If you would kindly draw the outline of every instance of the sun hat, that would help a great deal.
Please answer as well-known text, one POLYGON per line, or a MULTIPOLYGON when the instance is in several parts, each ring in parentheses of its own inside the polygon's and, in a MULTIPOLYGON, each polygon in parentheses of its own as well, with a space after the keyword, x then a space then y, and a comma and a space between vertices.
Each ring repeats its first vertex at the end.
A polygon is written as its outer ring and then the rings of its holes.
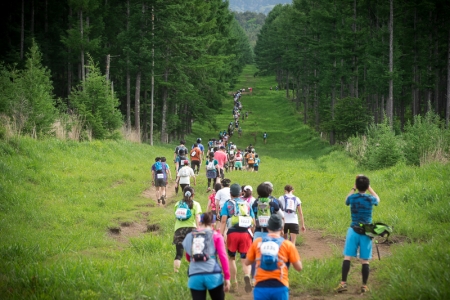
POLYGON ((244 190, 248 190, 253 191, 252 187, 248 185, 246 186, 245 186, 243 190, 246 191, 244 190))

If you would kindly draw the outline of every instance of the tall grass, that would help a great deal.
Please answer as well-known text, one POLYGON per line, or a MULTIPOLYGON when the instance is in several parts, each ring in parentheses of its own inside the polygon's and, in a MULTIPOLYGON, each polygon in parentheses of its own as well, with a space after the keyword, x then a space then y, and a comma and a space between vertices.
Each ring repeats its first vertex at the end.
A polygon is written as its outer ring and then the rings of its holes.
MULTIPOLYGON (((187 288, 186 261, 179 274, 173 274, 172 267, 175 250, 171 243, 174 223, 172 204, 178 198, 168 199, 167 208, 156 207, 154 200, 144 198, 141 193, 150 186, 150 168, 155 156, 166 156, 170 162, 175 145, 151 147, 126 141, 107 141, 77 142, 54 139, 36 140, 29 138, 11 137, 0 141, 0 299, 187 299, 191 296, 187 288), (148 224, 158 224, 160 229, 157 233, 143 233, 126 243, 113 239, 107 229, 125 222, 140 221, 145 213, 148 224)), ((249 119, 242 122, 243 138, 232 137, 232 141, 242 148, 252 142, 261 158, 260 172, 237 171, 225 174, 234 182, 256 186, 264 181, 270 180, 275 186, 274 196, 281 196, 285 184, 292 184, 301 200, 307 229, 322 229, 326 234, 343 238, 350 221, 350 210, 344 204, 345 196, 353 185, 355 174, 364 173, 370 177, 372 186, 380 196, 382 202, 374 211, 374 221, 384 222, 394 227, 393 240, 405 242, 392 245, 392 256, 372 263, 376 270, 369 280, 384 292, 373 289, 373 297, 379 299, 414 299, 423 294, 423 298, 444 299, 449 297, 448 272, 442 266, 448 265, 450 209, 449 165, 429 162, 421 167, 400 164, 381 170, 366 170, 337 147, 331 147, 324 143, 316 133, 302 123, 283 91, 270 91, 269 86, 274 85, 269 77, 253 78, 254 68, 247 66, 239 86, 253 87, 253 94, 242 96, 244 110, 251 111, 249 119), (267 145, 262 144, 262 134, 265 130, 269 135, 267 145)), ((333 287, 340 279, 341 249, 336 249, 329 258, 304 261, 304 271, 290 273, 292 294, 330 295, 333 287)), ((192 135, 186 139, 189 146, 200 136, 205 143, 210 138, 215 138, 218 133, 194 123, 192 135)), ((201 174, 197 179, 196 198, 205 210, 207 201, 206 176, 201 174)), ((216 118, 224 130, 230 121, 233 102, 231 96, 225 100, 223 113, 216 118)))

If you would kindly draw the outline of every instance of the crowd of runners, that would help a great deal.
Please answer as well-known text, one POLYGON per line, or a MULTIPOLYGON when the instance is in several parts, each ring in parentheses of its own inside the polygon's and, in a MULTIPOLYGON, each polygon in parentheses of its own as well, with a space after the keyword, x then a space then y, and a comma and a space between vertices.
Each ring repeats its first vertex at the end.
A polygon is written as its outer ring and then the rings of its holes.
MULTIPOLYGON (((278 197, 272 195, 274 190, 273 184, 268 181, 257 185, 255 193, 252 185, 236 183, 225 177, 225 173, 237 170, 258 171, 260 159, 251 144, 242 150, 228 139, 234 133, 224 131, 219 134, 219 139, 210 139, 206 149, 200 137, 188 150, 183 139, 175 149, 173 159, 176 175, 176 193, 181 192, 182 199, 174 204, 175 223, 173 241, 175 247, 174 272, 179 272, 184 252, 186 259, 189 263, 187 284, 194 300, 205 299, 208 292, 212 300, 225 299, 225 292, 236 292, 238 288, 238 278, 242 278, 245 292, 253 292, 254 299, 289 299, 289 281, 288 274, 290 267, 298 271, 302 271, 302 264, 299 253, 295 246, 297 235, 306 230, 300 198, 294 194, 294 187, 288 184, 284 186, 284 193, 278 197), (194 187, 204 161, 209 195, 205 213, 197 200, 194 187), (242 266, 242 274, 238 275, 236 260, 237 256, 242 266)), ((359 223, 372 223, 372 207, 378 204, 379 198, 370 186, 368 177, 361 175, 356 178, 355 184, 346 199, 346 205, 351 206, 351 226, 347 233, 342 270, 342 280, 334 291, 339 292, 347 291, 347 277, 350 267, 350 257, 357 257, 358 248, 362 264, 362 281, 361 294, 368 291, 369 262, 372 254, 372 244, 370 239, 356 230, 359 223)), ((165 204, 167 182, 172 176, 165 157, 157 157, 151 169, 158 203, 165 204)), ((236 115, 234 127, 239 120, 241 106, 239 92, 234 95, 235 105, 232 114, 236 115)), ((265 132, 263 137, 265 142, 267 137, 265 132)))

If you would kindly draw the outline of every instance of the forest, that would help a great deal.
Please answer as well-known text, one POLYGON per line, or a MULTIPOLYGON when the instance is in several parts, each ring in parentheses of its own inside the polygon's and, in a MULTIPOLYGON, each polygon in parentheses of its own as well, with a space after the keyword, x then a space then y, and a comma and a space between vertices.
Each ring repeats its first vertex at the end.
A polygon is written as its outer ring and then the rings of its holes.
POLYGON ((193 120, 215 127, 214 117, 220 109, 222 101, 246 63, 251 63, 252 52, 248 39, 228 8, 228 2, 195 0, 190 1, 140 0, 67 0, 23 1, 3 1, 1 12, 2 42, 0 46, 0 87, 3 92, 0 96, 0 112, 3 122, 16 131, 34 136, 45 135, 55 131, 53 124, 61 124, 63 132, 73 132, 76 128, 78 139, 105 138, 114 138, 116 130, 124 123, 126 134, 133 133, 137 140, 152 143, 155 139, 165 143, 189 133, 193 120))
POLYGON ((249 11, 243 12, 234 12, 235 17, 238 22, 243 29, 247 36, 252 49, 255 47, 258 35, 261 29, 265 22, 266 15, 262 13, 257 13, 249 11))
POLYGON ((450 1, 364 1, 294 0, 292 5, 278 5, 270 12, 260 33, 254 51, 259 74, 275 74, 278 87, 286 92, 303 115, 303 121, 325 135, 332 144, 343 141, 355 134, 364 134, 369 123, 379 124, 385 121, 398 133, 417 116, 422 116, 431 111, 446 121, 448 127, 450 104, 450 18, 450 1))

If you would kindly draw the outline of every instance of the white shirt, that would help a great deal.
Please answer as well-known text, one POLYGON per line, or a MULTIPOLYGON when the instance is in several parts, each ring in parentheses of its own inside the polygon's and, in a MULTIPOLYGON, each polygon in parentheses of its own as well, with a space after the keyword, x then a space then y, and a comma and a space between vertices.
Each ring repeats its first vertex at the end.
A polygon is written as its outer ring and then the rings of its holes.
POLYGON ((301 201, 299 198, 292 194, 286 194, 284 195, 279 197, 279 202, 281 202, 283 206, 284 210, 284 219, 285 223, 294 224, 299 224, 297 212, 297 208, 301 205, 301 201), (287 212, 286 203, 284 196, 291 197, 295 197, 295 199, 291 204, 294 211, 293 213, 289 213, 287 212))
POLYGON ((183 166, 178 172, 177 176, 181 177, 180 178, 179 180, 179 184, 190 184, 190 176, 195 176, 194 172, 192 168, 188 166, 183 166), (187 176, 182 176, 180 175, 190 174, 187 176))
POLYGON ((222 208, 226 201, 230 199, 231 199, 230 190, 230 188, 229 187, 225 187, 221 189, 216 193, 215 199, 219 201, 220 208, 222 208))

